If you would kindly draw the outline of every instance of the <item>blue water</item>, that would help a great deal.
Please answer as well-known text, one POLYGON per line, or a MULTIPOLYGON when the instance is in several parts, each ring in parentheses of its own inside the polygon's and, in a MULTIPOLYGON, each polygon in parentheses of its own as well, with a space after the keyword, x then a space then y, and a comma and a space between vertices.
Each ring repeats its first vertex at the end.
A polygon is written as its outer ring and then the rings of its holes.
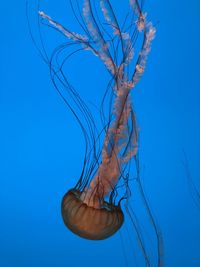
MULTIPOLYGON (((72 234, 63 224, 60 212, 60 204, 63 194, 76 183, 81 171, 83 155, 83 139, 79 128, 72 115, 59 97, 50 80, 48 67, 44 64, 33 45, 28 30, 25 9, 25 1, 2 1, 1 6, 1 54, 0 125, 0 209, 0 267, 25 267, 56 266, 60 267, 111 266, 119 267, 128 266, 145 266, 140 256, 138 260, 136 251, 137 241, 129 228, 126 232, 126 220, 121 232, 107 240, 96 242, 84 240, 72 234)), ((152 21, 156 24, 157 32, 144 76, 133 93, 133 98, 140 131, 140 156, 144 189, 154 214, 163 234, 164 246, 164 262, 166 267, 200 267, 200 211, 194 201, 195 194, 188 183, 184 153, 187 157, 187 163, 192 180, 200 191, 199 167, 200 133, 199 121, 200 115, 199 65, 200 59, 199 0, 185 1, 155 1, 147 0, 145 7, 152 21)), ((95 58, 83 55, 74 60, 70 65, 69 74, 77 89, 86 101, 96 105, 103 92, 107 76, 101 63, 95 58)), ((78 25, 74 26, 74 19, 68 15, 68 1, 59 0, 44 4, 45 11, 65 23, 70 29, 78 30, 78 25)), ((44 32, 47 49, 52 47, 55 35, 51 34, 51 29, 44 32)), ((37 28, 37 24, 34 20, 34 5, 29 9, 33 30, 37 28)), ((123 1, 119 0, 114 4, 117 10, 123 10, 123 1)))

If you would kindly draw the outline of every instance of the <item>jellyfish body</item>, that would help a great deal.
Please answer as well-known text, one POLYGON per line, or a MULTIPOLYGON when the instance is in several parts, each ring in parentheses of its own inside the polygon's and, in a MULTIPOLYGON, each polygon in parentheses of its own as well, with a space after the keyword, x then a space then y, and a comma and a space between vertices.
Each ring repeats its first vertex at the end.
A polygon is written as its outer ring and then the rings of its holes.
MULTIPOLYGON (((97 240, 106 238, 114 234, 121 226, 124 220, 124 216, 119 204, 115 204, 116 187, 121 177, 125 180, 124 175, 125 166, 129 163, 131 159, 137 155, 138 147, 138 134, 135 115, 130 95, 131 91, 139 80, 144 71, 147 57, 155 33, 155 29, 151 24, 146 21, 146 14, 142 13, 142 9, 137 0, 130 0, 130 7, 136 18, 127 28, 130 31, 120 27, 115 14, 109 0, 99 0, 101 10, 106 23, 112 32, 113 37, 110 41, 105 39, 104 34, 106 32, 95 17, 90 0, 84 0, 81 20, 85 20, 82 26, 86 35, 83 35, 72 32, 41 11, 38 13, 42 18, 48 21, 50 25, 60 32, 73 43, 81 45, 82 49, 91 51, 95 56, 99 57, 112 77, 113 107, 111 117, 104 126, 105 137, 103 142, 100 161, 96 147, 96 140, 92 131, 92 138, 95 139, 93 144, 91 150, 95 156, 95 162, 91 163, 88 169, 84 166, 81 176, 75 188, 71 190, 63 197, 62 204, 62 215, 65 225, 74 233, 84 238, 97 240), (130 72, 130 64, 134 56, 134 47, 137 37, 141 32, 142 36, 142 42, 138 56, 136 60, 134 69, 130 72), (122 53, 121 60, 115 55, 122 53), (114 47, 112 52, 110 47, 114 47), (105 198, 110 199, 105 202, 105 198)), ((87 110, 80 100, 75 91, 70 89, 62 70, 63 63, 57 70, 52 69, 55 64, 49 63, 54 78, 61 72, 61 77, 58 78, 61 83, 66 85, 73 97, 76 97, 77 103, 81 103, 79 107, 87 118, 87 124, 89 124, 89 133, 93 128, 93 124, 87 110)), ((85 159, 90 158, 91 152, 86 154, 85 159)), ((78 120, 81 127, 83 129, 82 123, 78 120)), ((87 136, 84 130, 84 136, 87 136)))
POLYGON ((109 237, 115 233, 122 225, 124 220, 124 216, 120 206, 114 206, 104 201, 102 207, 98 209, 93 207, 91 207, 84 203, 83 202, 80 197, 80 192, 76 190, 71 190, 63 197, 62 204, 62 215, 65 225, 74 233, 84 238, 94 240, 101 240, 109 237))

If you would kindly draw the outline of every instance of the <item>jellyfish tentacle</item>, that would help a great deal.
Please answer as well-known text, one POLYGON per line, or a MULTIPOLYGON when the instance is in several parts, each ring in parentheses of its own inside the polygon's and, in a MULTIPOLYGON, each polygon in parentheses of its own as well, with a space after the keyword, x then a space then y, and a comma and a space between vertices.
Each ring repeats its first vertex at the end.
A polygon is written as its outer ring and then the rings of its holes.
POLYGON ((86 36, 73 32, 70 31, 62 25, 54 20, 48 15, 43 12, 44 11, 39 11, 39 15, 44 19, 45 19, 52 25, 63 33, 66 37, 75 41, 86 42, 88 42, 88 38, 86 36))
MULTIPOLYGON (((98 190, 95 189, 95 187, 101 180, 101 184, 104 193, 102 197, 105 197, 117 183, 120 175, 123 162, 128 162, 130 158, 134 156, 137 152, 137 148, 132 151, 127 148, 125 153, 120 161, 118 158, 118 154, 124 146, 129 147, 128 141, 126 141, 126 133, 128 120, 132 112, 131 104, 129 98, 129 90, 124 88, 123 87, 125 93, 118 95, 115 100, 115 120, 108 130, 105 139, 102 151, 102 162, 99 167, 97 174, 93 179, 88 188, 83 192, 84 196, 83 200, 87 205, 92 206, 94 201, 92 200, 97 196, 94 194, 98 194, 98 190), (109 179, 110 183, 107 183, 109 179)), ((137 133, 135 121, 133 119, 133 124, 132 124, 134 136, 133 141, 135 147, 137 147, 137 133)), ((133 134, 130 136, 133 137, 133 134)))
POLYGON ((90 0, 85 0, 83 6, 83 15, 85 19, 86 24, 89 32, 90 32, 91 36, 95 42, 98 48, 97 47, 98 53, 98 55, 100 58, 104 63, 108 70, 113 74, 115 74, 116 70, 116 66, 110 53, 109 50, 108 44, 106 43, 96 20, 94 17, 90 0))
POLYGON ((85 50, 89 50, 93 52, 94 55, 99 56, 98 51, 94 48, 92 44, 89 40, 87 36, 76 33, 69 30, 65 27, 56 21, 54 20, 48 15, 44 12, 42 11, 40 11, 38 12, 41 17, 49 22, 49 24, 50 24, 57 29, 66 37, 69 39, 73 40, 75 42, 79 42, 77 43, 82 44, 85 50))
POLYGON ((125 53, 125 49, 123 39, 122 33, 118 22, 116 16, 112 7, 109 0, 101 0, 100 3, 101 9, 105 19, 113 29, 114 32, 113 33, 114 35, 118 35, 120 36, 119 40, 120 38, 122 48, 123 56, 125 53))

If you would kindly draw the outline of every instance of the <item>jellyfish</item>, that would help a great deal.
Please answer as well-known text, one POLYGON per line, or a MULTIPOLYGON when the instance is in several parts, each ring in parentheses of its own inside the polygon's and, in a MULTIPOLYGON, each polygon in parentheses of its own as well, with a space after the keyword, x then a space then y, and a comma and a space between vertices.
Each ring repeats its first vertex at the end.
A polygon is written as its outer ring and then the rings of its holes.
POLYGON ((146 266, 151 266, 144 245, 131 215, 131 210, 128 205, 128 200, 131 194, 129 186, 129 173, 130 163, 134 160, 136 168, 139 189, 157 238, 158 266, 162 266, 161 259, 161 237, 145 197, 139 177, 138 136, 138 128, 131 94, 144 72, 148 55, 151 49, 151 44, 156 32, 155 27, 147 19, 147 14, 143 12, 143 1, 135 0, 129 0, 129 11, 125 17, 123 23, 119 23, 113 7, 109 0, 102 0, 96 1, 82 0, 82 9, 77 1, 70 2, 74 16, 81 28, 81 33, 75 33, 43 11, 39 10, 39 17, 45 24, 57 31, 65 38, 65 42, 54 50, 50 58, 43 47, 42 57, 48 65, 54 86, 72 113, 79 124, 85 140, 85 153, 81 175, 74 187, 66 192, 61 203, 61 212, 64 223, 72 232, 81 237, 92 240, 103 240, 115 234, 124 223, 124 214, 121 203, 125 201, 126 210, 136 230, 141 248, 146 262, 146 266), (66 61, 79 51, 83 52, 87 51, 97 57, 104 65, 110 76, 108 86, 103 97, 100 112, 102 127, 100 131, 96 127, 92 112, 68 80, 64 68, 66 61), (105 98, 110 104, 107 112, 104 112, 105 98), (74 51, 68 53, 64 52, 70 47, 77 47, 74 51), (66 91, 73 104, 66 99, 66 91), (64 54, 63 58, 59 61, 59 57, 64 54), (74 6, 78 7, 76 12, 74 6), (82 115, 81 119, 78 114, 82 115))

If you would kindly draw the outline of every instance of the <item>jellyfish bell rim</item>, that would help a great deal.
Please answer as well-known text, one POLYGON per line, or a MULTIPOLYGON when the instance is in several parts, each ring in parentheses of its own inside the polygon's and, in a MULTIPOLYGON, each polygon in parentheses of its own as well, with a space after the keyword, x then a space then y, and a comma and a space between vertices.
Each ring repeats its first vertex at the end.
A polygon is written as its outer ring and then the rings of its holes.
POLYGON ((120 205, 116 206, 103 200, 103 206, 99 209, 91 207, 84 203, 80 198, 81 192, 74 188, 70 190, 63 196, 61 204, 61 212, 64 223, 67 228, 80 237, 91 240, 103 240, 108 238, 116 233, 120 229, 123 224, 124 220, 124 215, 120 205))

